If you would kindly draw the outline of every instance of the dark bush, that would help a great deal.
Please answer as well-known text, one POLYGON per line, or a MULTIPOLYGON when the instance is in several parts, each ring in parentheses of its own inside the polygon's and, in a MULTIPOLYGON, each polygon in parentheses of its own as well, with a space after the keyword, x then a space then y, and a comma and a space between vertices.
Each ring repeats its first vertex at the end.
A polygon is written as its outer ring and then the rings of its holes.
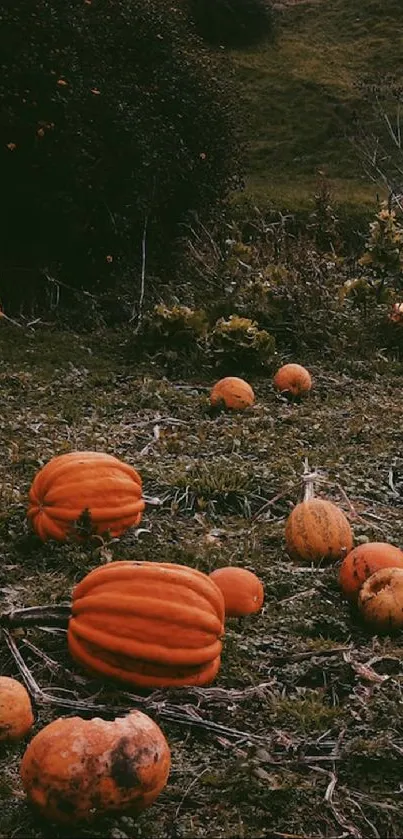
POLYGON ((273 32, 273 11, 270 0, 187 0, 189 13, 196 27, 198 33, 207 43, 237 48, 246 47, 269 37, 273 32))
POLYGON ((207 51, 190 31, 183 12, 162 0, 36 0, 15 0, 0 11, 0 95, 2 103, 0 118, 0 162, 2 215, 1 292, 3 302, 11 308, 30 297, 38 296, 45 272, 76 288, 111 287, 116 277, 135 273, 140 264, 142 236, 147 219, 147 261, 165 255, 188 211, 207 216, 239 181, 235 99, 225 65, 207 51))

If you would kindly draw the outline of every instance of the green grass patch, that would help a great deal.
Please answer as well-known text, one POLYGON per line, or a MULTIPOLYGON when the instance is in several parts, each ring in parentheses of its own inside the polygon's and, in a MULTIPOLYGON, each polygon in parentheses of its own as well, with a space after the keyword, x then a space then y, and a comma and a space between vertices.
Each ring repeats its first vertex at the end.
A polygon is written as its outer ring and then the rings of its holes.
POLYGON ((356 0, 334 0, 334 2, 304 2, 287 5, 278 13, 277 38, 255 49, 231 53, 235 61, 243 119, 243 134, 247 147, 247 191, 257 202, 266 201, 281 209, 306 209, 314 191, 317 171, 323 169, 333 183, 337 200, 343 206, 368 207, 374 204, 379 187, 369 182, 349 137, 353 130, 353 122, 356 117, 364 126, 377 127, 371 108, 363 99, 358 85, 365 79, 376 80, 384 74, 400 74, 403 64, 400 41, 396 34, 403 23, 403 8, 399 2, 383 3, 377 0, 365 4, 356 0))

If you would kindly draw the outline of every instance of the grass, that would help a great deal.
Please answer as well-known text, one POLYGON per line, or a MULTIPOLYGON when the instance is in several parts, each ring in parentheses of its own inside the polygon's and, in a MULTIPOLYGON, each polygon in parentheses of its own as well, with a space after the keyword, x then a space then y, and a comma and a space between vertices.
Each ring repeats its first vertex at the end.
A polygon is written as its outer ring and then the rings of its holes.
MULTIPOLYGON (((222 698, 213 691, 165 691, 165 698, 179 705, 196 703, 203 718, 246 732, 238 741, 159 719, 172 751, 172 772, 167 786, 151 810, 134 820, 130 813, 95 821, 93 826, 74 828, 74 836, 148 839, 274 836, 326 837, 343 835, 398 837, 403 818, 400 765, 403 736, 401 693, 403 684, 402 635, 377 637, 364 627, 340 596, 336 567, 305 568, 291 562, 285 553, 284 530, 286 517, 299 496, 303 457, 328 476, 327 494, 350 515, 356 541, 373 540, 403 544, 402 498, 389 485, 389 469, 393 468, 395 486, 400 488, 403 463, 400 452, 403 364, 374 351, 372 363, 340 356, 335 366, 318 355, 297 359, 311 369, 316 386, 302 403, 289 403, 275 393, 267 375, 251 379, 258 400, 245 414, 212 414, 207 407, 211 379, 203 373, 177 381, 149 362, 129 364, 123 346, 125 335, 110 333, 81 336, 48 330, 18 331, 3 321, 0 334, 2 402, 1 447, 0 608, 68 601, 73 584, 104 560, 122 558, 164 560, 190 565, 206 572, 229 563, 257 572, 265 587, 265 607, 256 617, 227 620, 221 669, 214 686, 229 692, 222 698), (81 448, 107 450, 135 465, 142 475, 146 494, 164 497, 164 505, 146 509, 140 534, 131 531, 106 546, 42 543, 28 531, 26 519, 27 491, 38 468, 56 453, 81 448), (358 516, 352 517, 339 484, 353 503, 358 516), (279 500, 260 513, 266 501, 280 494, 279 500)), ((19 647, 41 687, 66 688, 75 696, 115 706, 127 703, 119 689, 90 681, 76 685, 68 674, 75 669, 67 654, 65 637, 31 629, 16 634, 19 647), (61 671, 40 660, 26 640, 60 664, 61 671)), ((29 839, 66 839, 72 832, 43 823, 25 802, 17 769, 25 743, 2 747, 0 758, 1 836, 29 839)), ((34 733, 65 710, 38 705, 34 733)), ((2 642, 1 672, 19 677, 16 665, 2 642)))
POLYGON ((303 0, 294 4, 277 4, 277 30, 275 39, 253 49, 233 52, 242 108, 245 140, 248 149, 246 186, 248 194, 261 205, 267 204, 278 209, 305 210, 310 208, 319 170, 324 170, 332 183, 336 201, 346 209, 360 208, 364 211, 374 207, 377 192, 384 192, 369 180, 350 140, 355 117, 365 127, 378 128, 371 108, 364 100, 359 86, 362 81, 376 81, 385 74, 400 76, 403 66, 401 39, 396 36, 403 21, 403 9, 399 0, 391 0, 386 4, 378 0, 364 3, 360 0, 334 0, 330 3, 325 0, 303 0))

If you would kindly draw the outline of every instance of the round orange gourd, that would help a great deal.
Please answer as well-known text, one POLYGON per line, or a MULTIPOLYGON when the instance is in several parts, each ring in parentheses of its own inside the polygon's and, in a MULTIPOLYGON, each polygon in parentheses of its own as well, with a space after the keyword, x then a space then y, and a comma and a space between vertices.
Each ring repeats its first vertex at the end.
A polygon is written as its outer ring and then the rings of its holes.
POLYGON ((403 629, 403 568, 390 567, 380 569, 367 578, 360 589, 358 597, 358 607, 364 619, 378 631, 386 632, 403 629))
POLYGON ((118 561, 94 569, 74 588, 72 600, 72 614, 68 628, 68 644, 71 656, 92 674, 114 678, 139 687, 152 689, 170 686, 205 685, 213 681, 219 669, 222 646, 221 637, 224 633, 224 601, 220 590, 207 575, 188 567, 174 564, 133 561, 118 561))
POLYGON ((74 524, 83 514, 88 513, 92 531, 100 535, 109 531, 112 536, 118 537, 128 528, 139 524, 145 505, 142 495, 142 482, 140 476, 134 468, 115 457, 101 452, 77 451, 54 457, 37 473, 30 490, 28 516, 38 536, 44 541, 51 539, 62 541, 75 534, 74 524))
POLYGON ((224 597, 225 611, 226 616, 234 617, 245 616, 258 612, 262 607, 264 599, 264 589, 262 583, 255 574, 246 569, 231 566, 216 569, 209 575, 220 589, 224 597))
POLYGON ((395 303, 391 311, 388 315, 388 321, 401 325, 403 322, 403 303, 395 303))
POLYGON ((311 376, 307 369, 300 365, 295 363, 290 363, 283 366, 278 370, 273 379, 274 386, 278 391, 288 393, 294 396, 302 396, 310 391, 312 387, 312 381, 311 376))
POLYGON ((129 810, 135 813, 140 812, 152 803, 166 785, 170 767, 170 750, 164 735, 156 723, 140 711, 133 711, 126 716, 109 722, 96 718, 88 720, 77 717, 57 719, 42 729, 30 742, 23 757, 20 769, 23 786, 31 803, 48 819, 55 822, 70 823, 88 820, 108 812, 129 810))
POLYGON ((23 684, 12 678, 4 676, 0 676, 0 741, 18 740, 24 737, 32 727, 34 719, 30 697, 23 684))
POLYGON ((336 561, 344 557, 353 548, 353 534, 349 523, 343 512, 333 503, 327 500, 319 498, 311 498, 298 503, 287 519, 285 531, 286 544, 288 552, 291 557, 308 563, 317 562, 323 559, 336 561))
POLYGON ((360 588, 367 578, 377 571, 382 568, 397 567, 403 568, 403 553, 399 548, 387 543, 379 542, 373 542, 359 545, 347 554, 341 565, 339 575, 339 582, 345 596, 352 601, 356 601, 360 588))
POLYGON ((224 405, 226 409, 241 410, 251 406, 254 402, 255 398, 253 390, 249 384, 241 378, 235 377, 225 377, 216 383, 213 387, 210 394, 210 402, 213 407, 224 405))

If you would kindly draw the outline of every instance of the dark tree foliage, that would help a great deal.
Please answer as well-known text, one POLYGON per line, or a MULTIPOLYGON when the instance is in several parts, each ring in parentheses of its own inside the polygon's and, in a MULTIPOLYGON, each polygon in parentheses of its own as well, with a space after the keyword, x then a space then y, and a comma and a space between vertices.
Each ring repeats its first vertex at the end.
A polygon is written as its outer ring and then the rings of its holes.
POLYGON ((206 42, 215 45, 220 44, 224 46, 236 48, 247 47, 268 37, 273 34, 273 12, 271 0, 187 0, 189 14, 193 21, 197 32, 206 42))
POLYGON ((189 210, 204 215, 220 203, 238 182, 238 144, 232 83, 218 57, 211 55, 191 33, 183 11, 162 0, 14 0, 0 10, 0 162, 2 214, 1 298, 20 303, 38 276, 56 269, 59 278, 76 287, 94 288, 111 285, 113 275, 139 265, 143 229, 147 218, 147 259, 168 247, 189 210))

